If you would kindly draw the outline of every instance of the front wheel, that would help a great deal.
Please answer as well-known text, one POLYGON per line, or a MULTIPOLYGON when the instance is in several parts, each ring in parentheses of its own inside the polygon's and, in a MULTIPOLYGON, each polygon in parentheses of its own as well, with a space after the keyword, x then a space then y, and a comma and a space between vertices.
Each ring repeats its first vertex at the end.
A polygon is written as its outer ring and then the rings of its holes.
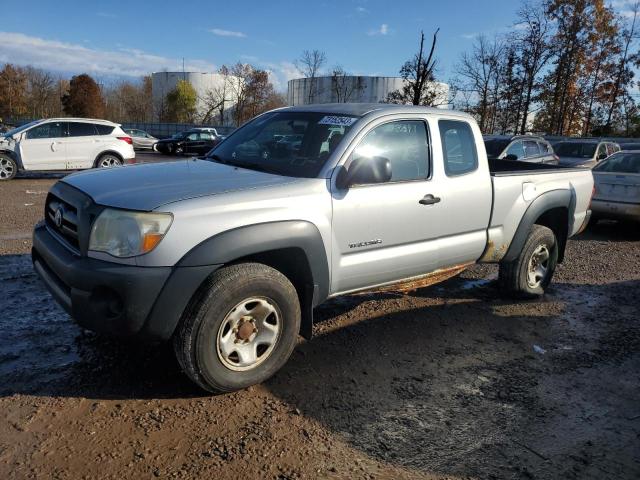
POLYGON ((551 281, 557 264, 558 252, 557 240, 553 231, 546 227, 534 224, 519 256, 512 261, 500 263, 499 282, 502 289, 511 295, 530 298, 543 295, 551 281))
POLYGON ((17 175, 18 169, 17 164, 14 159, 8 156, 9 155, 0 154, 0 181, 13 179, 17 175))
POLYGON ((173 338, 174 350, 179 363, 186 375, 203 389, 213 392, 227 392, 240 389, 265 381, 285 364, 294 348, 300 327, 301 311, 296 289, 282 273, 266 265, 255 263, 245 263, 225 267, 215 272, 202 287, 184 314, 173 338))

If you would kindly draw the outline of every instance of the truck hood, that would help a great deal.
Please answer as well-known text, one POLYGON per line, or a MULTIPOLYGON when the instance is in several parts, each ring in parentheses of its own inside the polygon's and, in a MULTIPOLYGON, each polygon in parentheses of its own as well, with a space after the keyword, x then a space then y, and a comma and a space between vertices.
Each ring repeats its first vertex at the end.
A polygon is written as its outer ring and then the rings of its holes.
POLYGON ((66 176, 62 181, 88 194, 97 204, 126 209, 149 211, 166 204, 182 200, 234 191, 294 183, 297 179, 230 166, 204 160, 191 159, 183 161, 136 165, 105 169, 90 170, 66 176))

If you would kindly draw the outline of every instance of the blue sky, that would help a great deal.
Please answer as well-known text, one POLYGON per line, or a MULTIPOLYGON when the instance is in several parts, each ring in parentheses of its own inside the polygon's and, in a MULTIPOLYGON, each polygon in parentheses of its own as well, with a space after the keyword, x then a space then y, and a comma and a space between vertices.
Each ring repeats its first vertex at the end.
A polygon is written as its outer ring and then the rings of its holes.
MULTIPOLYGON (((281 91, 286 87, 286 80, 298 76, 293 63, 304 49, 319 49, 326 52, 329 67, 340 64, 349 72, 357 74, 395 76, 403 62, 412 56, 416 49, 420 30, 429 35, 440 26, 437 54, 440 64, 438 78, 445 81, 453 75, 453 68, 462 52, 469 49, 474 35, 508 31, 513 22, 520 2, 516 0, 457 0, 453 2, 438 0, 409 1, 375 0, 330 0, 311 2, 282 0, 244 1, 232 0, 218 1, 91 2, 74 0, 44 1, 31 0, 28 9, 3 8, 0 29, 0 63, 8 62, 70 73, 89 72, 100 78, 133 77, 163 69, 181 70, 183 56, 188 70, 210 71, 222 65, 243 61, 271 71, 274 82, 281 91)), ((624 9, 630 1, 612 0, 617 7, 624 9)))

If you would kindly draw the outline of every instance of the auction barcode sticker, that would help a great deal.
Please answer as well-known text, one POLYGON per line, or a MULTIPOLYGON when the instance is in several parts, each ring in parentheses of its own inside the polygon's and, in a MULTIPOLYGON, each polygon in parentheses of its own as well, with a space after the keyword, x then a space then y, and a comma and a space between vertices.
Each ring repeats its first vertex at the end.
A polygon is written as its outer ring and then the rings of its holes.
POLYGON ((356 117, 332 116, 326 116, 321 120, 320 119, 319 124, 329 125, 346 126, 350 126, 357 121, 356 117))

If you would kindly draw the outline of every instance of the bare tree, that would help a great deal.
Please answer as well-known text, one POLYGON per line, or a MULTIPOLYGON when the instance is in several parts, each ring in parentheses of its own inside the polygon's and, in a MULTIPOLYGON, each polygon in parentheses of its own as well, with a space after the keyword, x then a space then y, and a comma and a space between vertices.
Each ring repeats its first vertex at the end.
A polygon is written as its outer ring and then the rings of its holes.
POLYGON ((425 35, 421 30, 419 49, 412 59, 408 61, 401 67, 400 74, 405 83, 402 89, 390 93, 387 98, 388 103, 394 103, 420 105, 434 105, 438 96, 438 93, 431 83, 435 81, 435 70, 437 61, 434 55, 437 42, 438 28, 433 35, 430 49, 428 55, 425 50, 425 35))
POLYGON ((221 80, 219 84, 205 92, 203 100, 205 107, 205 112, 202 119, 203 123, 207 123, 211 121, 214 113, 216 114, 220 125, 225 125, 225 114, 226 108, 232 100, 232 85, 230 85, 230 68, 224 65, 218 71, 221 80))
POLYGON ((346 103, 352 100, 353 96, 362 92, 366 87, 361 77, 353 77, 349 76, 342 66, 337 65, 333 68, 331 76, 332 92, 335 96, 337 103, 346 103))
POLYGON ((294 64, 302 76, 306 77, 309 83, 308 96, 308 103, 312 103, 319 92, 317 90, 317 78, 321 69, 326 64, 326 54, 322 51, 316 49, 311 51, 307 50, 304 50, 300 58, 295 61, 294 64))

